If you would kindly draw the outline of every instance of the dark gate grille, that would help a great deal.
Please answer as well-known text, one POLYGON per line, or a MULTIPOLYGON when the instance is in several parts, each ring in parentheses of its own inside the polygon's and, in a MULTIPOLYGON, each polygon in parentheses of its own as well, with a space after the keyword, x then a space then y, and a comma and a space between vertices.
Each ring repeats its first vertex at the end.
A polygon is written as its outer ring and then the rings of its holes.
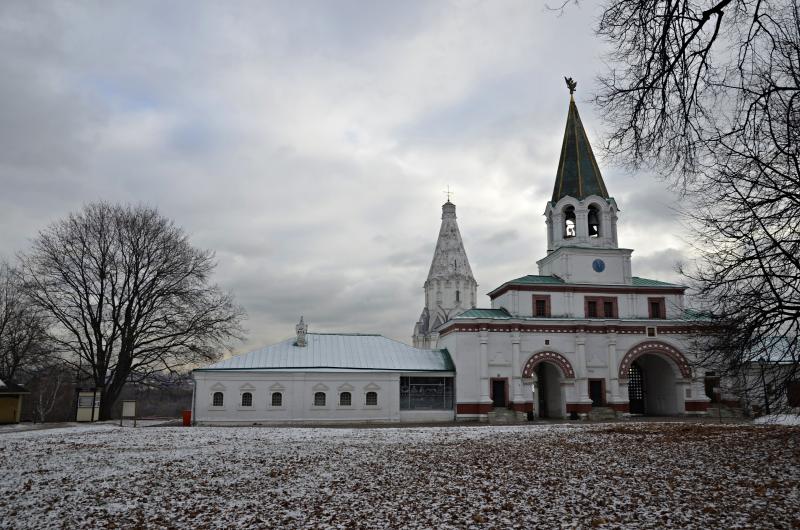
POLYGON ((635 414, 644 414, 644 388, 642 372, 638 364, 635 362, 631 364, 629 371, 628 390, 630 409, 630 413, 635 414))

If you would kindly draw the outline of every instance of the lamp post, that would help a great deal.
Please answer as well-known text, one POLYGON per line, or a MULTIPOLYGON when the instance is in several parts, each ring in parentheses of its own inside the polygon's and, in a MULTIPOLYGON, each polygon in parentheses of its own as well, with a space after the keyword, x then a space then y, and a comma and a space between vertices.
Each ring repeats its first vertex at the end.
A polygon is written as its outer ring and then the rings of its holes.
POLYGON ((764 397, 765 409, 766 415, 770 415, 770 407, 768 395, 768 390, 765 377, 765 369, 766 361, 764 357, 760 357, 758 361, 759 362, 762 382, 764 393, 764 397))

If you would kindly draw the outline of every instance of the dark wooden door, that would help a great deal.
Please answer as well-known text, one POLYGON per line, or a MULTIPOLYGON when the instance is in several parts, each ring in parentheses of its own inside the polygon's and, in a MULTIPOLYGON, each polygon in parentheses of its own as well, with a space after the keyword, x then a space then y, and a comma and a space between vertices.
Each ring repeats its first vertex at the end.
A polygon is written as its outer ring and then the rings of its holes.
POLYGON ((589 396, 592 400, 592 405, 595 407, 599 407, 604 405, 603 394, 603 380, 589 380, 589 396))
POLYGON ((641 369, 638 364, 634 361, 631 366, 629 372, 628 392, 629 396, 629 409, 631 414, 645 414, 645 392, 643 376, 641 369))
POLYGON ((493 403, 494 407, 506 407, 506 380, 492 380, 492 395, 493 403))

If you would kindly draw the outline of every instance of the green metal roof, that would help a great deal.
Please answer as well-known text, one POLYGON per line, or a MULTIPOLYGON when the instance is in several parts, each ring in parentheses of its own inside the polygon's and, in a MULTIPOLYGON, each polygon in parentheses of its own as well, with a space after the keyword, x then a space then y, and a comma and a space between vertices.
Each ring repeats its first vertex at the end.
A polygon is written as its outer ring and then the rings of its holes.
POLYGON ((553 204, 566 196, 570 196, 580 200, 595 194, 608 200, 609 196, 607 191, 573 98, 571 96, 563 142, 552 199, 553 204))
POLYGON ((643 278, 639 277, 632 277, 632 285, 642 287, 685 287, 680 285, 676 284, 669 283, 656 280, 643 278))
POLYGON ((565 283, 562 279, 555 276, 545 275, 528 275, 510 281, 505 283, 512 284, 563 284, 565 283))
POLYGON ((474 318, 489 319, 510 319, 511 315, 505 308, 495 309, 472 308, 454 317, 454 320, 461 319, 470 319, 474 318))

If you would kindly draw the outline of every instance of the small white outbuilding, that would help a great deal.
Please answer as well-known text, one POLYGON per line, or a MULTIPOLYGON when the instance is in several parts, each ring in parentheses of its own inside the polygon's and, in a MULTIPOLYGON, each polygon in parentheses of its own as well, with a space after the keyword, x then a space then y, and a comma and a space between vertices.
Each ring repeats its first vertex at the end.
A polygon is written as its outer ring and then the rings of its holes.
POLYGON ((235 356, 204 368, 194 370, 193 419, 198 424, 322 423, 327 422, 403 422, 452 421, 454 417, 454 366, 447 350, 426 350, 412 347, 379 335, 331 333, 307 333, 302 318, 297 327, 297 336, 259 350, 235 356))

